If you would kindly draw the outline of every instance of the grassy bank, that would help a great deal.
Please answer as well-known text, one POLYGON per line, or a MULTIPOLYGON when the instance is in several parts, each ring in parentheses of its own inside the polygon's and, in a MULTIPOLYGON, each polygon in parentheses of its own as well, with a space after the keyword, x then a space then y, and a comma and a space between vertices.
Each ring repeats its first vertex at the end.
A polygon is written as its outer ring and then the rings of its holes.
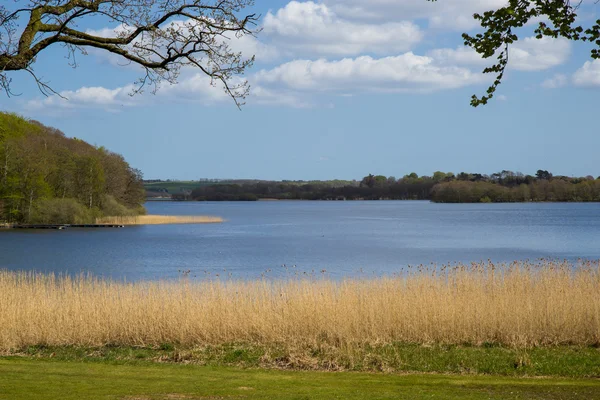
POLYGON ((597 399, 600 392, 600 381, 577 379, 531 379, 481 376, 477 377, 430 375, 378 375, 359 373, 330 373, 274 371, 140 363, 133 365, 100 363, 96 362, 84 363, 22 359, 0 359, 0 400, 37 399, 123 399, 134 400, 191 399, 362 399, 468 399, 473 400, 542 399, 546 400, 597 399))
POLYGON ((244 343, 268 348, 283 345, 290 348, 325 346, 341 349, 350 355, 353 348, 397 343, 490 346, 498 345, 517 348, 570 345, 593 346, 600 344, 600 262, 581 262, 575 266, 567 262, 517 263, 507 265, 475 264, 436 268, 410 268, 397 277, 368 280, 294 280, 278 282, 260 281, 247 282, 195 281, 120 283, 85 277, 72 278, 26 273, 0 272, 0 349, 8 350, 38 345, 57 346, 71 345, 82 346, 159 346, 165 343, 187 346, 244 343))
POLYGON ((202 366, 294 370, 405 373, 424 373, 511 376, 519 377, 546 376, 581 378, 600 378, 600 349, 596 347, 568 346, 548 347, 538 347, 527 349, 482 346, 438 345, 425 346, 398 343, 370 346, 337 347, 323 344, 301 347, 281 345, 262 346, 245 344, 234 344, 214 346, 207 345, 190 347, 165 343, 156 347, 105 346, 99 347, 64 346, 31 346, 21 349, 0 353, 0 356, 17 356, 21 358, 76 362, 139 363, 139 362, 192 364, 202 366))
POLYGON ((152 215, 141 215, 139 216, 131 216, 109 217, 100 218, 95 221, 99 224, 139 225, 151 225, 174 224, 198 224, 219 223, 223 222, 223 219, 219 217, 207 216, 174 216, 152 215))

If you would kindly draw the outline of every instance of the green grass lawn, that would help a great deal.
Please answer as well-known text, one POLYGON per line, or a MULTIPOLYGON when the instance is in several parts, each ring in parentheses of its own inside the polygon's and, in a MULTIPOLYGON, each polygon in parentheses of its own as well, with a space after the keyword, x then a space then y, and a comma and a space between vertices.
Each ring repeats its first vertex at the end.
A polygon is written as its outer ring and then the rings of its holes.
POLYGON ((600 399, 600 379, 541 378, 523 378, 488 376, 433 375, 405 375, 383 374, 286 371, 153 363, 142 362, 132 364, 101 362, 63 361, 15 357, 0 358, 0 400, 34 399, 124 399, 133 400, 156 399, 474 399, 557 399, 600 399))
POLYGON ((52 359, 56 361, 81 361, 118 363, 135 362, 157 362, 189 363, 219 367, 337 371, 402 373, 423 373, 489 375, 524 377, 547 376, 578 378, 600 378, 600 348, 575 346, 542 347, 527 349, 520 349, 497 346, 473 346, 441 345, 424 346, 398 343, 375 346, 354 346, 351 351, 336 347, 315 345, 302 348, 288 348, 276 345, 265 347, 241 344, 189 347, 167 344, 158 348, 117 346, 90 347, 70 346, 30 346, 4 355, 15 355, 38 359, 52 359))

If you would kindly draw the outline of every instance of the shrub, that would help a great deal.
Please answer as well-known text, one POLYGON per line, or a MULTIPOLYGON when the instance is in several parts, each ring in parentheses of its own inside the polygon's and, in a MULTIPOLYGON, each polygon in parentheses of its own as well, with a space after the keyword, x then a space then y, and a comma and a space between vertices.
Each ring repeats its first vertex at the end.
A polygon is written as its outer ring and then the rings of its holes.
POLYGON ((53 199, 41 199, 37 201, 29 222, 35 224, 89 224, 94 223, 100 212, 98 209, 88 209, 74 199, 68 198, 63 199, 55 198, 53 199))
POLYGON ((134 216, 140 214, 135 210, 130 209, 125 206, 117 201, 114 197, 109 195, 102 196, 101 211, 104 216, 134 216))

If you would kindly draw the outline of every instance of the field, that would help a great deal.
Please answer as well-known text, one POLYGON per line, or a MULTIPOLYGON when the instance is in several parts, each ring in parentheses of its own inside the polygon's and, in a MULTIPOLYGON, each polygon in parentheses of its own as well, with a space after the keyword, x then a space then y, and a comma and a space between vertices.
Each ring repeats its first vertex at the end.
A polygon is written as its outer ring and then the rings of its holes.
POLYGON ((531 379, 481 376, 397 375, 350 373, 296 372, 164 364, 112 364, 96 362, 81 363, 11 358, 0 360, 0 400, 91 399, 155 400, 262 399, 430 399, 510 400, 515 399, 547 400, 600 399, 600 381, 588 379, 531 379))

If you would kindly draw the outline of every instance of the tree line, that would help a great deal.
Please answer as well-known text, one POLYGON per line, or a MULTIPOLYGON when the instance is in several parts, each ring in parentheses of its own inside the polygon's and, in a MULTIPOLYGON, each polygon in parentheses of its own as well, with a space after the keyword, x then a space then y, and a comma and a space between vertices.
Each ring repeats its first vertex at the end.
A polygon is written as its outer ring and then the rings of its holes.
POLYGON ((95 147, 77 138, 68 138, 60 131, 14 114, 0 113, 0 221, 15 223, 93 223, 96 218, 107 215, 133 215, 144 212, 142 204, 145 198, 141 172, 131 167, 121 155, 109 151, 102 147, 95 147))
POLYGON ((372 175, 365 176, 361 181, 320 181, 303 182, 281 181, 257 181, 206 185, 195 189, 189 194, 172 195, 175 200, 219 201, 254 201, 262 199, 295 200, 430 200, 435 202, 458 203, 493 202, 530 202, 553 201, 563 202, 576 201, 600 201, 600 176, 597 180, 590 176, 577 178, 554 175, 546 170, 538 170, 535 175, 525 175, 521 173, 504 170, 490 175, 475 173, 454 173, 437 171, 430 176, 418 176, 415 172, 398 179, 392 176, 372 175))

